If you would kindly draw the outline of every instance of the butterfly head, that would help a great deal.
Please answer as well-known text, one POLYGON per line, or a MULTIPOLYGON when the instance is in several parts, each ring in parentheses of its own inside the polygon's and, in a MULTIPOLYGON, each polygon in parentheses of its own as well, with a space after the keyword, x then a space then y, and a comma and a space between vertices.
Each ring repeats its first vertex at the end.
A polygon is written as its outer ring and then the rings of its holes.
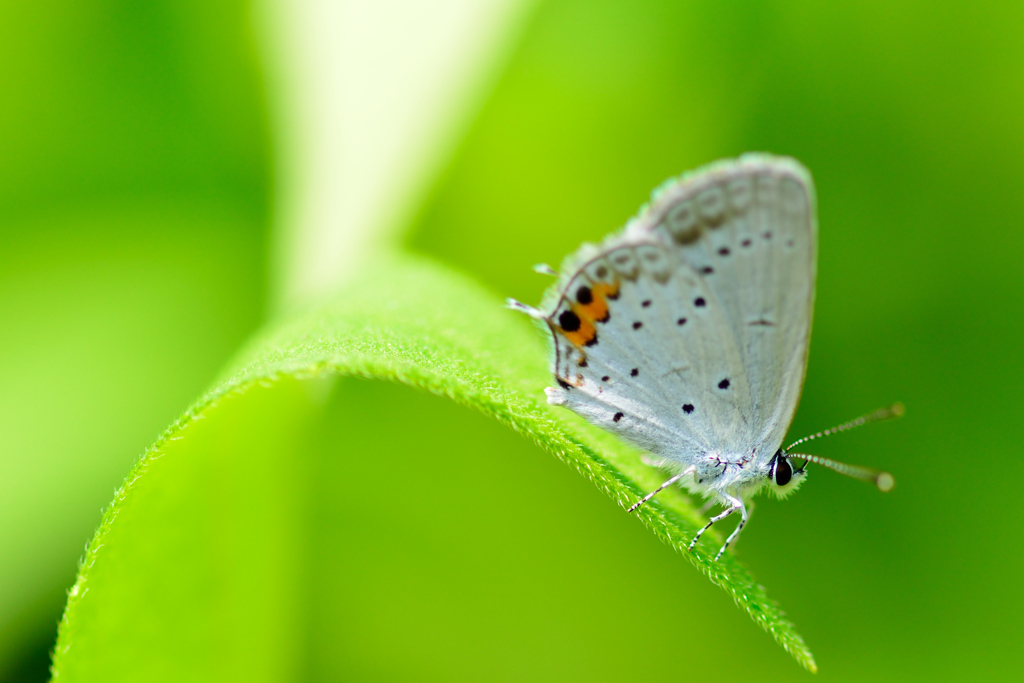
POLYGON ((767 475, 772 492, 779 498, 785 498, 797 489, 806 477, 805 467, 796 468, 786 451, 780 448, 772 458, 768 465, 768 471, 767 475))

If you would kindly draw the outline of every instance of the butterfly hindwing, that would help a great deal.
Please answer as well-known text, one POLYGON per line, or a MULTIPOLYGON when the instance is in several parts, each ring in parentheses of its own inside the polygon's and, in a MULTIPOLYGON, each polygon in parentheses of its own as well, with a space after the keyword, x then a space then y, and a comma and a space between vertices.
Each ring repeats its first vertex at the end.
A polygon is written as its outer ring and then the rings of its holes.
POLYGON ((815 251, 814 196, 808 174, 795 161, 749 154, 736 161, 721 163, 662 186, 646 209, 622 232, 598 247, 585 247, 574 258, 572 267, 557 288, 552 313, 545 317, 555 341, 555 373, 560 386, 549 391, 550 398, 654 454, 685 463, 707 452, 748 452, 759 444, 780 442, 794 413, 804 375, 813 299, 815 251))
POLYGON ((636 225, 639 233, 652 230, 676 242, 682 258, 704 275, 705 283, 725 308, 735 342, 741 350, 752 396, 751 421, 756 427, 753 443, 778 446, 796 410, 805 371, 811 321, 816 267, 816 231, 813 186, 808 173, 796 161, 749 154, 737 161, 716 165, 664 192, 655 200, 646 223, 636 225), (685 217, 689 211, 693 220, 672 223, 672 218, 685 217), (679 227, 685 227, 684 239, 679 239, 679 227))

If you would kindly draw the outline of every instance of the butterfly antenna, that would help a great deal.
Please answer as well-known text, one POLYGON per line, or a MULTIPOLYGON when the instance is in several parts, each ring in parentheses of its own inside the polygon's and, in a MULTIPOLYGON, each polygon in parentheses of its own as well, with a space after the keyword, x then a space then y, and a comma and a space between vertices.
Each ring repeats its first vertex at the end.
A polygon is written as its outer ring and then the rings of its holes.
POLYGON ((818 456, 806 454, 788 453, 789 457, 804 460, 808 462, 812 462, 853 478, 874 483, 882 492, 888 492, 895 486, 895 480, 890 473, 869 468, 851 465, 818 456))
POLYGON ((803 438, 786 447, 785 451, 793 458, 801 459, 805 461, 817 464, 850 477, 874 483, 883 493, 889 491, 895 486, 895 481, 892 475, 886 472, 859 466, 851 465, 814 455, 792 453, 790 449, 808 441, 855 428, 869 423, 896 418, 904 414, 905 408, 902 403, 897 402, 890 406, 883 408, 840 425, 803 438))
POLYGON ((807 436, 796 441, 785 448, 787 452, 799 445, 806 442, 833 434, 846 431, 869 423, 901 417, 905 412, 905 406, 898 401, 890 406, 879 409, 869 414, 861 416, 838 426, 807 436))
POLYGON ((555 277, 559 276, 556 270, 549 265, 545 263, 539 263, 534 265, 532 269, 536 273, 549 276, 555 277))

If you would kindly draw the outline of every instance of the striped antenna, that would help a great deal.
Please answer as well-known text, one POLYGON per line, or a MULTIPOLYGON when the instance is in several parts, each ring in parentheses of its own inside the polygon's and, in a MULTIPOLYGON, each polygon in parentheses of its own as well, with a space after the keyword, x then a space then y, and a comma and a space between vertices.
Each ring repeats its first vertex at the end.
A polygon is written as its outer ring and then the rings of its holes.
POLYGON ((861 416, 855 419, 840 425, 800 439, 791 444, 784 449, 788 452, 794 447, 806 442, 833 434, 846 431, 869 423, 900 417, 905 413, 905 406, 901 403, 897 402, 887 407, 879 409, 869 414, 861 416))
POLYGON ((814 455, 793 453, 787 453, 788 457, 805 460, 807 462, 812 462, 853 478, 874 483, 882 492, 888 492, 895 486, 895 480, 890 473, 869 468, 851 465, 814 455))
POLYGON ((896 418, 904 414, 905 406, 898 402, 891 405, 837 426, 800 439, 784 449, 788 457, 804 460, 805 464, 809 461, 850 477, 874 483, 883 493, 889 491, 895 486, 895 480, 890 473, 860 466, 851 465, 814 455, 791 453, 791 449, 805 442, 858 427, 869 423, 896 418))

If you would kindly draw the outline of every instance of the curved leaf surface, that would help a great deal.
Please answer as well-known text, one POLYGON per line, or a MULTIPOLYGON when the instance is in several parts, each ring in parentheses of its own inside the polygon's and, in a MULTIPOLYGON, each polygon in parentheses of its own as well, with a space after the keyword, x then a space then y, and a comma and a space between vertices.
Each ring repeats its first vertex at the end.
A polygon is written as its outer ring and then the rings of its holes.
MULTIPOLYGON (((199 678, 244 675, 253 680, 280 680, 299 660, 302 614, 295 610, 297 530, 302 528, 301 436, 323 401, 318 395, 328 378, 339 375, 401 383, 441 395, 493 417, 568 464, 624 508, 661 481, 663 475, 642 463, 639 454, 608 434, 544 402, 543 389, 550 381, 543 339, 527 321, 502 308, 500 299, 466 278, 424 261, 401 257, 376 266, 325 305, 276 326, 256 338, 218 382, 159 438, 140 460, 116 496, 87 551, 63 618, 54 658, 54 676, 60 680, 140 678, 153 681, 174 673, 199 678)), ((713 563, 717 536, 690 553, 684 550, 701 521, 683 493, 672 489, 641 510, 638 518, 721 588, 805 667, 816 670, 810 651, 774 603, 731 553, 713 563)))

